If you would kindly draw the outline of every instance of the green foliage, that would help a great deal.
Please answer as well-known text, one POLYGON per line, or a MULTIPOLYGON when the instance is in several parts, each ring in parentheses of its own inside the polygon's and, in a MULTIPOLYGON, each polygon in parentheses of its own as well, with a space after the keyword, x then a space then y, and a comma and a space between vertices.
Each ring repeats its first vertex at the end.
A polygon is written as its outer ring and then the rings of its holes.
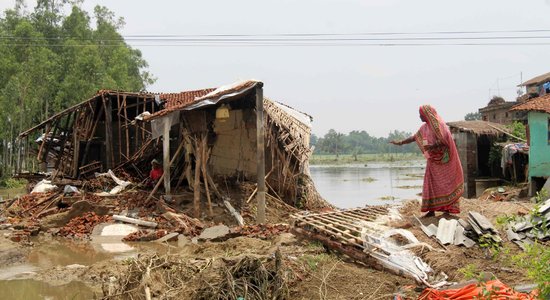
POLYGON ((510 224, 518 221, 518 216, 516 215, 505 215, 507 214, 503 215, 497 216, 496 221, 496 225, 500 228, 505 228, 510 224))
POLYGON ((323 137, 312 136, 311 142, 315 147, 315 154, 332 154, 338 156, 345 154, 351 154, 356 162, 362 154, 383 153, 420 153, 415 143, 401 146, 395 146, 388 143, 393 140, 402 140, 413 135, 409 133, 395 130, 389 133, 387 138, 379 137, 374 137, 370 135, 365 131, 352 131, 347 134, 340 133, 331 128, 323 137))
POLYGON ((535 199, 535 203, 539 204, 547 200, 548 198, 548 192, 546 189, 542 188, 540 191, 536 192, 535 199))
POLYGON ((511 124, 506 126, 509 132, 513 135, 520 138, 525 140, 526 138, 526 128, 524 124, 520 122, 516 121, 515 121, 511 124))
POLYGON ((490 234, 486 234, 479 237, 478 242, 479 247, 483 249, 483 248, 488 250, 491 254, 493 258, 497 257, 499 255, 501 248, 501 244, 493 239, 491 235, 490 234))
POLYGON ((481 113, 477 112, 470 112, 472 113, 467 113, 464 118, 464 120, 468 121, 477 120, 481 120, 482 116, 481 117, 481 113))
POLYGON ((12 189, 24 187, 28 182, 26 180, 22 179, 6 178, 2 178, 4 179, 0 179, 0 188, 12 189))
POLYGON ((550 295, 550 247, 536 243, 527 247, 525 252, 515 255, 512 259, 517 265, 526 269, 529 278, 535 282, 538 286, 541 299, 548 299, 550 295))
POLYGON ((464 267, 457 270, 461 274, 462 274, 464 280, 471 280, 473 279, 480 280, 482 275, 480 275, 481 273, 480 271, 475 264, 469 264, 464 267))
POLYGON ((489 160, 489 165, 492 165, 496 163, 500 165, 500 163, 502 156, 502 149, 503 149, 501 145, 495 143, 491 145, 489 152, 489 157, 488 162, 489 160))
MULTIPOLYGON (((5 37, 0 46, 0 106, 8 109, 0 110, 0 151, 6 155, 8 145, 18 146, 14 141, 18 133, 36 124, 57 112, 89 98, 99 89, 116 89, 134 91, 142 91, 154 81, 147 71, 148 64, 142 57, 140 51, 129 47, 119 33, 124 23, 122 18, 116 19, 114 14, 105 7, 96 6, 93 13, 94 25, 89 13, 79 6, 81 1, 70 1, 38 0, 33 11, 28 13, 23 10, 23 2, 17 1, 14 8, 5 10, 0 17, 0 35, 5 37)), ((3 167, 7 174, 15 160, 3 159, 9 163, 3 167)))
POLYGON ((323 253, 322 254, 314 255, 306 254, 300 257, 300 260, 312 271, 313 271, 317 270, 318 266, 323 263, 330 260, 331 256, 329 254, 323 253))

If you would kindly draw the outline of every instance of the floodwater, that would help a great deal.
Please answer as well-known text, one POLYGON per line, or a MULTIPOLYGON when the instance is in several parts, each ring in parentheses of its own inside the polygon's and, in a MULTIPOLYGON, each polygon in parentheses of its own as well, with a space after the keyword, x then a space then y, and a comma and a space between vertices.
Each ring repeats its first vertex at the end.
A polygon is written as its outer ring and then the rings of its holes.
MULTIPOLYGON (((0 267, 0 299, 12 299, 16 300, 37 299, 93 299, 102 294, 98 291, 94 291, 84 283, 70 278, 55 278, 62 275, 55 275, 56 271, 50 273, 51 269, 62 268, 68 269, 89 266, 99 262, 111 260, 123 260, 131 257, 135 257, 144 250, 153 248, 159 253, 167 252, 167 246, 156 243, 124 243, 125 247, 118 246, 122 242, 112 243, 112 247, 107 247, 107 244, 103 244, 91 242, 77 242, 61 239, 49 239, 47 240, 34 240, 34 245, 26 256, 24 262, 6 267, 0 267), (104 249, 116 249, 124 249, 120 252, 108 252, 104 249)), ((71 274, 70 271, 62 274, 71 274)))
POLYGON ((348 208, 363 207, 367 205, 380 205, 399 202, 410 199, 419 199, 422 191, 423 177, 425 169, 425 161, 416 161, 382 162, 370 162, 366 164, 348 165, 318 165, 310 166, 311 175, 318 191, 327 201, 339 208, 348 208))

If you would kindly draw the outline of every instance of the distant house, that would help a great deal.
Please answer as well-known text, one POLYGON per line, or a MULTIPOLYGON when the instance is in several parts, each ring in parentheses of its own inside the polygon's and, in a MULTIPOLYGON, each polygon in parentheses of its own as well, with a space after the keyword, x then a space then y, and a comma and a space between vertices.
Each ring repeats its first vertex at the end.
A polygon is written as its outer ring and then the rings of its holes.
POLYGON ((494 97, 488 104, 487 106, 479 109, 483 121, 485 121, 502 124, 510 124, 517 121, 524 123, 526 119, 526 114, 518 111, 514 112, 509 111, 513 106, 518 104, 518 101, 506 101, 500 97, 494 97))
POLYGON ((537 76, 522 83, 517 86, 526 88, 526 94, 528 98, 532 98, 544 95, 550 92, 550 72, 537 76))
POLYGON ((523 103, 516 106, 510 110, 514 112, 519 111, 524 111, 528 113, 528 132, 529 154, 529 169, 528 174, 530 186, 529 192, 532 195, 541 188, 546 178, 550 177, 550 94, 546 94, 523 103))
POLYGON ((494 167, 495 163, 499 165, 500 161, 491 164, 489 159, 491 147, 496 140, 503 135, 505 127, 501 124, 483 121, 460 121, 456 122, 451 122, 447 123, 455 141, 461 163, 463 168, 464 180, 464 196, 468 198, 476 197, 488 187, 492 183, 497 184, 498 179, 493 178, 501 173, 499 168, 497 173, 494 167))

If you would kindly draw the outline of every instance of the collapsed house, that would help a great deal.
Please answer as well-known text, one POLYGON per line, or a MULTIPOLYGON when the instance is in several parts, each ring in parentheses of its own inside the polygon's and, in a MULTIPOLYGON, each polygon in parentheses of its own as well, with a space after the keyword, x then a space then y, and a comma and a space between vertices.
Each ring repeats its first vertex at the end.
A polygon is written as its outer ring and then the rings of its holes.
POLYGON ((528 160, 528 155, 523 151, 516 151, 512 153, 508 143, 502 143, 502 151, 500 143, 503 137, 508 134, 505 126, 501 124, 485 121, 477 120, 475 121, 460 121, 447 123, 453 135, 461 162, 464 175, 464 195, 469 198, 481 196, 485 189, 499 184, 502 178, 518 182, 525 180, 525 170, 528 160), (496 154, 501 155, 501 159, 496 159, 496 154))
MULTIPOLYGON (((211 194, 221 200, 230 196, 226 188, 228 181, 235 182, 253 181, 258 184, 250 198, 256 195, 259 202, 264 201, 266 193, 296 207, 313 208, 327 205, 325 201, 318 195, 308 174, 308 161, 311 151, 309 144, 312 117, 282 104, 263 97, 263 82, 249 80, 218 88, 163 94, 100 90, 91 98, 61 112, 20 134, 19 139, 36 140, 36 147, 27 149, 24 154, 27 161, 38 161, 41 171, 46 172, 52 181, 74 182, 92 177, 97 172, 124 170, 139 182, 147 178, 151 160, 155 158, 163 160, 163 173, 164 193, 169 195, 184 185, 194 191, 195 215, 200 213, 201 187, 210 204, 211 194)), ((19 175, 30 177, 33 170, 28 170, 19 175)))

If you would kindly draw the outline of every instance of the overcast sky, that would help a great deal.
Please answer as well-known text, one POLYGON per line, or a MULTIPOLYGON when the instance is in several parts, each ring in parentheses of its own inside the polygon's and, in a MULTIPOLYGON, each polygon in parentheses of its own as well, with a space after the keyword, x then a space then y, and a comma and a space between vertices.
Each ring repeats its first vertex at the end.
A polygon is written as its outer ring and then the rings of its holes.
MULTIPOLYGON (((170 92, 218 86, 242 79, 254 78, 264 81, 266 96, 285 103, 314 117, 314 133, 322 135, 331 128, 346 133, 352 130, 365 130, 375 136, 385 136, 394 129, 414 132, 422 124, 418 118, 418 105, 429 103, 435 107, 446 121, 462 120, 464 115, 486 105, 492 95, 499 94, 509 101, 514 100, 522 72, 523 81, 550 71, 549 58, 550 45, 490 46, 361 46, 351 43, 345 46, 198 47, 137 46, 142 52, 157 80, 148 90, 170 92)), ((122 35, 270 34, 293 33, 335 33, 339 34, 383 32, 502 31, 550 29, 550 0, 513 1, 509 0, 459 1, 423 0, 271 0, 194 1, 86 0, 82 6, 91 13, 96 4, 104 5, 126 20, 122 35)), ((0 10, 13 6, 14 0, 0 0, 0 10)), ((460 42, 477 43, 489 43, 493 40, 471 40, 460 42)), ((529 36, 550 36, 550 32, 525 34, 529 36)), ((533 39, 528 42, 550 43, 550 39, 533 39)), ((498 34, 493 33, 482 35, 489 38, 498 34)), ((515 32, 500 35, 517 36, 515 32)), ((455 41, 434 41, 441 44, 455 41)), ((34 5, 29 1, 29 10, 34 5)), ((442 35, 422 35, 429 37, 442 35)))

